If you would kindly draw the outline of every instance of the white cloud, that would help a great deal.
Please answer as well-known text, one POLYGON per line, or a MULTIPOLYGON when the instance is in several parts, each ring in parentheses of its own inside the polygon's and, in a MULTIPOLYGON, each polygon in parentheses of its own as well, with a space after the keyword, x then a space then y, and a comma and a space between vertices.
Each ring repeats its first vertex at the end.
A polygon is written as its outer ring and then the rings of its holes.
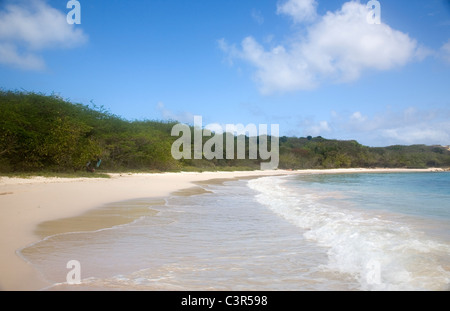
POLYGON ((358 123, 363 122, 365 122, 367 119, 367 117, 362 115, 361 112, 357 112, 353 113, 350 117, 350 121, 351 120, 358 123))
POLYGON ((330 121, 326 122, 331 130, 327 135, 345 137, 349 139, 356 139, 364 144, 374 146, 384 146, 398 144, 422 144, 431 145, 435 144, 450 145, 450 109, 420 110, 414 107, 410 107, 401 111, 395 111, 387 110, 371 116, 365 115, 358 111, 347 115, 340 115, 336 112, 332 112, 330 121))
POLYGON ((304 136, 326 136, 333 132, 328 121, 324 121, 324 120, 317 122, 307 119, 300 121, 300 126, 303 128, 303 132, 304 136))
POLYGON ((181 123, 190 124, 194 123, 194 115, 188 112, 175 113, 172 111, 166 108, 163 102, 158 102, 157 107, 157 108, 161 115, 163 119, 168 120, 177 121, 181 123))
POLYGON ((280 45, 273 48, 269 51, 265 51, 264 47, 258 43, 253 37, 248 37, 243 40, 242 45, 241 58, 247 61, 251 64, 255 66, 257 70, 254 75, 255 80, 261 85, 261 91, 264 93, 271 93, 276 90, 289 91, 297 89, 300 86, 308 89, 316 86, 313 75, 309 69, 309 64, 292 52, 280 45))
POLYGON ((87 41, 87 37, 83 31, 77 26, 68 24, 66 20, 66 14, 50 6, 44 0, 32 0, 30 1, 21 1, 6 4, 0 12, 0 63, 21 67, 25 69, 41 69, 46 66, 39 52, 46 49, 61 48, 72 48, 81 45, 87 41))
POLYGON ((350 81, 358 78, 363 70, 368 69, 387 70, 397 66, 401 66, 412 60, 415 55, 417 44, 407 34, 394 30, 386 24, 375 25, 367 23, 366 19, 368 12, 366 6, 356 2, 346 2, 341 10, 335 13, 327 13, 320 22, 312 26, 308 34, 308 43, 301 49, 308 62, 322 75, 333 75, 340 79, 350 81))
POLYGON ((0 63, 11 65, 24 69, 39 70, 45 68, 45 64, 41 57, 35 55, 28 52, 20 53, 15 45, 7 43, 0 43, 0 63))
POLYGON ((255 9, 254 8, 251 12, 251 16, 252 18, 257 24, 262 25, 264 22, 264 17, 261 12, 255 9))
MULTIPOLYGON (((239 48, 221 41, 221 48, 230 58, 244 60, 255 68, 254 78, 263 94, 311 89, 317 87, 326 82, 349 82, 358 79, 365 70, 375 70, 384 71, 403 66, 409 62, 424 56, 424 48, 419 48, 417 42, 404 33, 393 29, 386 24, 373 25, 367 22, 367 16, 369 12, 366 5, 352 1, 344 4, 340 10, 319 17, 307 28, 305 36, 293 35, 288 41, 289 45, 280 45, 267 49, 252 37, 248 37, 243 40, 239 48)), ((309 7, 315 7, 315 1, 296 1, 292 0, 278 6, 278 11, 293 16, 297 16, 296 21, 306 20, 295 13, 297 8, 309 2, 309 7)))
POLYGON ((447 121, 446 123, 440 123, 439 128, 431 127, 426 125, 418 126, 410 126, 401 128, 397 128, 382 130, 380 134, 392 144, 404 144, 408 145, 415 144, 424 144, 429 145, 440 144, 444 144, 448 145, 450 141, 450 125, 447 121))
POLYGON ((290 16, 296 24, 297 23, 306 22, 314 20, 317 16, 316 9, 318 3, 314 0, 289 0, 282 2, 278 2, 277 7, 277 14, 284 14, 290 16))
POLYGON ((450 39, 441 47, 440 52, 440 57, 446 62, 450 64, 450 39))

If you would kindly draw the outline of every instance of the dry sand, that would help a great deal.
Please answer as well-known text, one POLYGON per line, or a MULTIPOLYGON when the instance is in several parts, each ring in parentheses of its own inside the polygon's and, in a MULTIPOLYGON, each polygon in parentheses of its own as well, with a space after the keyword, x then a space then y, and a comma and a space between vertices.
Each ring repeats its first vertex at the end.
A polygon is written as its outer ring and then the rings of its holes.
MULTIPOLYGON (((401 172, 406 170, 378 169, 343 169, 345 170, 267 171, 237 172, 172 173, 156 174, 111 174, 111 178, 49 178, 37 177, 24 179, 16 178, 0 177, 0 290, 38 290, 48 285, 37 273, 33 268, 18 255, 19 250, 40 239, 36 234, 36 228, 42 222, 77 216, 109 203, 141 198, 164 197, 174 192, 194 187, 196 182, 218 179, 226 179, 253 176, 252 177, 286 174, 313 174, 336 173, 375 172, 401 172)), ((417 171, 428 171, 437 169, 430 169, 417 171)))

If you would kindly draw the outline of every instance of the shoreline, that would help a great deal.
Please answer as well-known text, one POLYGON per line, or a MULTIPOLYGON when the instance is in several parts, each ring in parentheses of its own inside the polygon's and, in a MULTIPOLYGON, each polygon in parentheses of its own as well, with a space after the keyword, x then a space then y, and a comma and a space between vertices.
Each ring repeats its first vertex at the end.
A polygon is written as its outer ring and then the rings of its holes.
POLYGON ((254 178, 266 176, 285 175, 319 174, 362 173, 434 172, 440 172, 445 170, 432 168, 433 169, 343 169, 287 171, 283 170, 265 171, 217 172, 162 173, 154 174, 139 173, 129 174, 109 174, 112 178, 51 178, 43 177, 21 178, 0 177, 0 233, 2 237, 0 244, 0 290, 39 290, 49 285, 38 275, 37 271, 18 254, 19 250, 41 239, 36 233, 36 229, 40 223, 54 220, 78 216, 110 203, 145 198, 160 198, 180 194, 199 183, 207 183, 216 180, 227 180, 239 178, 254 178))

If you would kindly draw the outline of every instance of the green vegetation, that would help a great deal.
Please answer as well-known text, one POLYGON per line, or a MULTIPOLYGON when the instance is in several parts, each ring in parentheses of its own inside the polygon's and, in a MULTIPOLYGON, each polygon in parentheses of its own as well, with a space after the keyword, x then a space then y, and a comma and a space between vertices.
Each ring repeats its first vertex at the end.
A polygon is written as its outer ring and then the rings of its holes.
MULTIPOLYGON (((47 175, 81 172, 85 175, 86 165, 89 161, 96 163, 98 158, 103 160, 96 172, 145 171, 167 171, 252 170, 259 169, 261 160, 174 160, 171 155, 171 145, 178 137, 171 137, 172 127, 178 122, 172 121, 128 121, 101 108, 71 103, 56 96, 22 92, 0 91, 0 173, 9 175, 24 172, 29 173, 45 171, 47 175)), ((450 151, 440 146, 395 146, 379 148, 372 148, 364 146, 355 141, 340 141, 308 136, 307 138, 280 137, 280 168, 287 169, 370 167, 417 168, 450 166, 450 151)), ((204 142, 210 138, 204 137, 204 142)))
POLYGON ((282 137, 280 145, 280 168, 293 168, 297 169, 320 168, 348 168, 357 167, 368 168, 372 167, 391 168, 417 168, 440 167, 446 167, 450 166, 450 151, 441 146, 414 145, 410 146, 370 147, 364 146, 355 141, 326 140, 320 137, 312 138, 292 138, 282 137))

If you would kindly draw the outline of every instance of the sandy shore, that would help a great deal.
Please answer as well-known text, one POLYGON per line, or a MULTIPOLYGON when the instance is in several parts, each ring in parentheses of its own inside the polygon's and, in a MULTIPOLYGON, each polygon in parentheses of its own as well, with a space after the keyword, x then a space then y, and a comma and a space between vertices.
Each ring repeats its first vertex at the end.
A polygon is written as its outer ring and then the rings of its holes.
POLYGON ((108 203, 142 198, 163 197, 177 191, 195 186, 195 182, 199 182, 214 179, 226 179, 251 176, 264 176, 286 174, 314 174, 337 173, 378 172, 429 171, 435 171, 440 169, 417 170, 381 169, 346 169, 342 170, 270 171, 236 172, 173 173, 157 174, 111 174, 111 178, 107 179, 101 178, 48 178, 36 177, 27 179, 0 177, 0 290, 38 290, 48 285, 40 277, 33 268, 18 255, 16 251, 40 239, 35 232, 38 225, 43 222, 80 215, 108 203))

